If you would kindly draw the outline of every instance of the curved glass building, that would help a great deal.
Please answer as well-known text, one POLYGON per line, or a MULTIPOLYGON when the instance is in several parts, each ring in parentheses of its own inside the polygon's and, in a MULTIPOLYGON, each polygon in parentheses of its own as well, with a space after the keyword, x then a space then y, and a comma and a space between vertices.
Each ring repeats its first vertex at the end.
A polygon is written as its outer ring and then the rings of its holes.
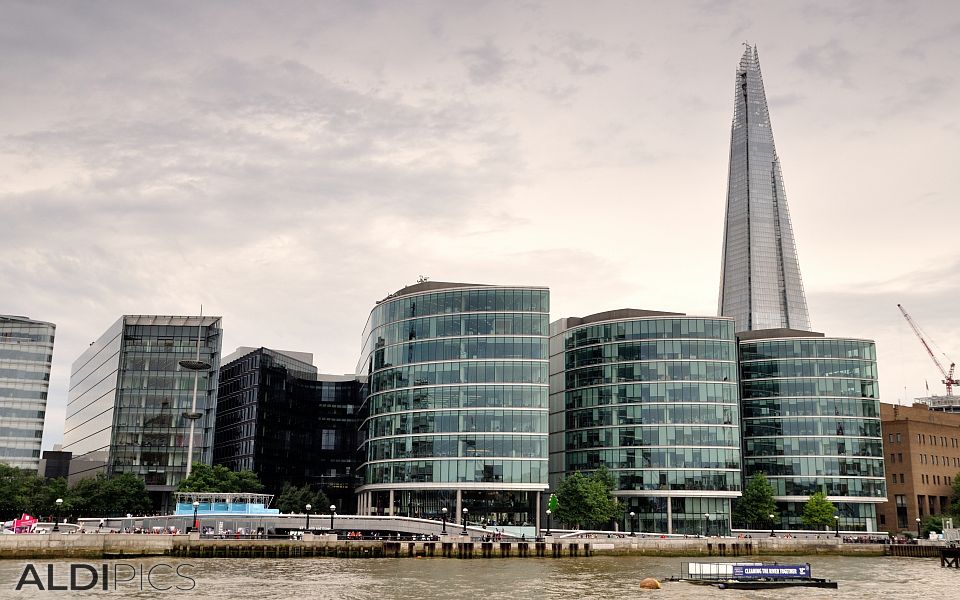
POLYGON ((618 480, 615 493, 626 506, 624 513, 636 512, 638 530, 688 534, 729 532, 732 499, 741 495, 741 463, 736 345, 733 318, 687 316, 682 314, 625 309, 578 318, 562 319, 551 324, 551 397, 550 483, 554 490, 562 478, 577 471, 590 472, 604 465, 618 480))
POLYGON ((757 472, 764 472, 774 488, 783 529, 803 529, 801 518, 804 505, 811 494, 821 490, 838 507, 839 527, 844 530, 876 531, 876 504, 886 500, 875 346, 871 340, 828 338, 813 332, 779 329, 739 333, 739 341, 742 389, 744 472, 745 480, 757 472))
POLYGON ((547 490, 548 361, 549 293, 546 288, 493 286, 434 282, 423 282, 404 288, 380 302, 371 312, 363 336, 363 350, 357 372, 365 380, 361 450, 363 485, 358 488, 359 513, 439 518, 443 507, 454 521, 466 507, 470 521, 532 527, 536 521, 540 492, 547 490))
POLYGON ((0 315, 0 463, 36 472, 40 463, 41 447, 45 418, 52 357, 56 326, 51 323, 33 320, 26 317, 7 315, 0 315))

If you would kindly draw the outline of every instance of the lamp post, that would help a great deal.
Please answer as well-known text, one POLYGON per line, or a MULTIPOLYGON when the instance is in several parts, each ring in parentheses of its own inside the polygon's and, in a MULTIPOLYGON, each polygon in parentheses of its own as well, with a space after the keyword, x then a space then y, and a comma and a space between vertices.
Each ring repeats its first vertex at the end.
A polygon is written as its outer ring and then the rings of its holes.
POLYGON ((200 503, 197 501, 192 502, 193 508, 193 531, 199 530, 198 519, 198 508, 200 503))
POLYGON ((336 513, 336 506, 332 504, 331 504, 329 508, 331 512, 330 519, 330 529, 332 533, 334 530, 334 517, 336 513))
POLYGON ((630 520, 630 536, 635 536, 634 525, 634 519, 636 515, 637 514, 633 511, 632 510, 629 514, 630 520))
POLYGON ((310 529, 310 523, 309 525, 310 517, 310 513, 312 509, 312 505, 308 503, 308 504, 305 505, 306 515, 306 524, 305 528, 308 532, 310 529))
POLYGON ((462 535, 466 535, 468 534, 467 529, 467 521, 468 509, 463 507, 462 512, 462 520, 463 528, 462 535))
POLYGON ((545 536, 551 536, 551 531, 550 533, 551 525, 551 519, 552 511, 549 509, 546 510, 547 524, 547 530, 545 534, 545 536))
POLYGON ((834 515, 835 527, 835 537, 840 537, 839 534, 839 517, 838 515, 834 515))
POLYGON ((922 518, 918 517, 915 519, 917 530, 917 538, 919 542, 919 540, 921 536, 921 519, 922 518))
POLYGON ((442 535, 447 535, 446 528, 446 519, 448 511, 447 507, 441 507, 442 529, 442 535))
MULTIPOLYGON (((60 498, 55 499, 56 509, 56 513, 54 526, 52 531, 59 532, 59 524, 61 507, 64 501, 60 498)), ((918 526, 919 529, 919 523, 918 526)))
POLYGON ((178 364, 183 368, 187 370, 193 371, 195 375, 193 389, 192 404, 190 412, 185 412, 181 415, 190 422, 190 429, 188 445, 188 453, 186 469, 186 477, 190 476, 192 469, 196 421, 202 417, 203 413, 197 411, 197 399, 199 372, 211 369, 211 364, 205 361, 200 360, 200 353, 202 326, 202 307, 201 309, 200 322, 198 325, 198 333, 195 360, 181 360, 178 364))
POLYGON ((710 514, 708 513, 704 513, 704 523, 705 537, 709 537, 710 531, 709 525, 710 521, 710 514))
POLYGON ((768 516, 770 520, 771 524, 771 530, 770 537, 776 537, 774 530, 775 520, 775 515, 771 513, 768 516))

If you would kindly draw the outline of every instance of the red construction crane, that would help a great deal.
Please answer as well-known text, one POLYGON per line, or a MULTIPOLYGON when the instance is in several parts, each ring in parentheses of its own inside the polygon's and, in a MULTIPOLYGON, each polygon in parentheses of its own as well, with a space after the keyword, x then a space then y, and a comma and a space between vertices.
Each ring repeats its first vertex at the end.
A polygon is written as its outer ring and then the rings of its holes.
MULTIPOLYGON (((954 362, 950 361, 949 369, 945 369, 943 365, 937 357, 926 340, 922 332, 911 317, 899 303, 898 308, 921 342, 923 346, 938 368, 944 377, 943 382, 946 387, 946 394, 949 398, 953 396, 953 385, 960 385, 960 381, 954 378, 955 366, 954 362)), ((949 361, 950 360, 944 353, 944 358, 949 361)))

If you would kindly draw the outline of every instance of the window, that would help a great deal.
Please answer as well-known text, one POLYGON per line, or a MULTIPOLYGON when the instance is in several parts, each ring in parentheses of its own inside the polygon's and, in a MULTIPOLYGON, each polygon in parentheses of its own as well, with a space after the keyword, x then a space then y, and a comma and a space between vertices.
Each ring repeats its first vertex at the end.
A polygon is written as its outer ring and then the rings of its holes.
POLYGON ((900 483, 903 484, 904 482, 904 475, 902 472, 900 475, 900 483))
POLYGON ((897 443, 901 443, 901 435, 902 434, 898 433, 896 435, 896 441, 897 443))
POLYGON ((901 464, 903 461, 903 455, 902 453, 898 453, 898 460, 901 464))

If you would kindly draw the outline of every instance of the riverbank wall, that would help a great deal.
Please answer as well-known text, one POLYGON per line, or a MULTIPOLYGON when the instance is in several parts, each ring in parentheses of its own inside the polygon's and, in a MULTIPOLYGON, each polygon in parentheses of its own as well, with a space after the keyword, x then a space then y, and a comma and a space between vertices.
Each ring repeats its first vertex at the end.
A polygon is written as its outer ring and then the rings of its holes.
MULTIPOLYGON (((851 544, 832 539, 736 538, 702 538, 670 539, 630 537, 550 539, 544 542, 477 542, 465 536, 449 535, 439 541, 343 540, 331 535, 305 535, 303 539, 221 539, 201 538, 196 535, 82 534, 52 534, 0 535, 0 559, 73 558, 105 559, 160 556, 227 558, 287 558, 310 557, 375 558, 398 557, 503 558, 560 558, 605 555, 636 556, 666 556, 747 560, 751 557, 839 555, 848 556, 883 556, 890 547, 882 544, 851 544)), ((911 556, 932 555, 915 551, 911 556)))

